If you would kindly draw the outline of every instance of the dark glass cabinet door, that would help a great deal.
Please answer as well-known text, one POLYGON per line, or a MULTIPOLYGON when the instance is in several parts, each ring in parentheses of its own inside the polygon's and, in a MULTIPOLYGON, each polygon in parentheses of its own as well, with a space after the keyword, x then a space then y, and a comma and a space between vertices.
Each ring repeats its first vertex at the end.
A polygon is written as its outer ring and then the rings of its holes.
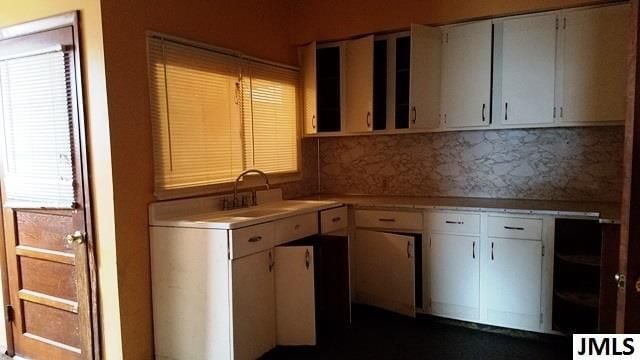
POLYGON ((409 98, 410 76, 410 37, 401 37, 396 39, 396 63, 395 110, 395 128, 400 129, 409 128, 409 98))
POLYGON ((387 96, 387 40, 376 40, 374 43, 374 88, 373 99, 373 130, 384 130, 386 126, 387 96))
POLYGON ((341 131, 341 108, 340 103, 341 95, 340 58, 340 47, 318 48, 316 54, 317 90, 317 117, 318 132, 341 131))

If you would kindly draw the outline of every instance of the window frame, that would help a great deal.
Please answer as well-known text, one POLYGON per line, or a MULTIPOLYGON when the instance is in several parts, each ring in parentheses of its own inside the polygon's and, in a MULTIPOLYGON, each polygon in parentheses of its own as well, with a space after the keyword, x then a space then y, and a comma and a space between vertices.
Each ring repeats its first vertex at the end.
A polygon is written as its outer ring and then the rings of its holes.
MULTIPOLYGON (((243 69, 251 62, 274 66, 299 72, 299 67, 262 59, 247 55, 241 52, 179 37, 155 31, 147 31, 145 38, 147 62, 147 80, 148 86, 147 107, 150 121, 154 127, 151 117, 151 95, 152 87, 151 60, 149 48, 152 38, 160 38, 178 43, 182 45, 195 47, 203 50, 210 51, 237 58, 239 65, 243 69)), ((303 180, 302 168, 302 128, 301 123, 303 107, 300 86, 301 77, 296 87, 296 119, 295 124, 297 163, 297 170, 284 172, 267 172, 271 186, 303 180)), ((158 188, 155 183, 156 174, 154 169, 154 195, 157 200, 165 200, 189 197, 228 192, 234 189, 234 181, 197 186, 168 189, 158 188)), ((246 175, 239 183, 239 188, 251 188, 263 185, 262 177, 255 175, 246 175)), ((152 155, 152 160, 155 165, 156 157, 152 155)))

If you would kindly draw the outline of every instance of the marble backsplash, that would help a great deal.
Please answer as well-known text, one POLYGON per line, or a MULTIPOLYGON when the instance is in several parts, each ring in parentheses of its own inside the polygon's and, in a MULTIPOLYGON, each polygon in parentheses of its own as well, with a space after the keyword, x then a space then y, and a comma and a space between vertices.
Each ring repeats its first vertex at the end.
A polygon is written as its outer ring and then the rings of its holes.
MULTIPOLYGON (((448 196, 566 200, 619 201, 622 185, 622 155, 624 128, 614 127, 558 128, 517 130, 497 130, 391 135, 321 138, 319 148, 320 154, 319 189, 320 193, 337 193, 383 195, 430 196, 448 196)), ((303 139, 304 173, 317 167, 315 139, 303 139)), ((310 174, 304 174, 304 180, 284 193, 313 193, 313 187, 318 185, 310 174)))

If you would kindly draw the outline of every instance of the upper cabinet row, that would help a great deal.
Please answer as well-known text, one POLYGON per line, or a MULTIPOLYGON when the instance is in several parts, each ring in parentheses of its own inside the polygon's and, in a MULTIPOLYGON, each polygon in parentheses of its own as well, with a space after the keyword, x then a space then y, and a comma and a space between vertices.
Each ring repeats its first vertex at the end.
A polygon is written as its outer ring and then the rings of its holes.
POLYGON ((623 122, 625 113, 626 64, 629 39, 629 4, 566 10, 555 12, 504 18, 436 28, 412 24, 411 31, 324 44, 312 43, 300 49, 304 96, 304 135, 327 134, 408 131, 441 131, 461 129, 597 125, 623 122))

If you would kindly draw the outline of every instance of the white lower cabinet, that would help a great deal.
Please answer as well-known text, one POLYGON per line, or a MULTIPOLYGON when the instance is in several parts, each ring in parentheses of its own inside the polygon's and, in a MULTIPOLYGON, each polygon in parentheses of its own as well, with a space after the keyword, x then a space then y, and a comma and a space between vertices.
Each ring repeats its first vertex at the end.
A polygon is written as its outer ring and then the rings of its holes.
POLYGON ((276 342, 276 326, 275 297, 273 268, 274 254, 272 249, 231 261, 232 297, 233 359, 239 360, 248 359, 256 359, 274 347, 276 342))
POLYGON ((352 244, 352 257, 355 272, 353 282, 354 301, 374 306, 410 316, 415 316, 415 265, 414 258, 415 240, 413 236, 380 231, 357 230, 355 238, 352 244))
POLYGON ((499 238, 488 238, 484 253, 482 266, 483 274, 486 278, 483 288, 487 322, 496 325, 531 330, 539 330, 542 320, 541 310, 542 244, 541 240, 530 240, 499 238))
POLYGON ((313 246, 280 246, 275 248, 275 263, 276 315, 276 345, 316 345, 316 314, 314 268, 314 251, 313 246))
POLYGON ((480 236, 467 236, 447 234, 433 233, 430 236, 429 257, 430 301, 432 314, 459 319, 474 320, 479 319, 479 293, 480 269, 479 254, 480 236))

